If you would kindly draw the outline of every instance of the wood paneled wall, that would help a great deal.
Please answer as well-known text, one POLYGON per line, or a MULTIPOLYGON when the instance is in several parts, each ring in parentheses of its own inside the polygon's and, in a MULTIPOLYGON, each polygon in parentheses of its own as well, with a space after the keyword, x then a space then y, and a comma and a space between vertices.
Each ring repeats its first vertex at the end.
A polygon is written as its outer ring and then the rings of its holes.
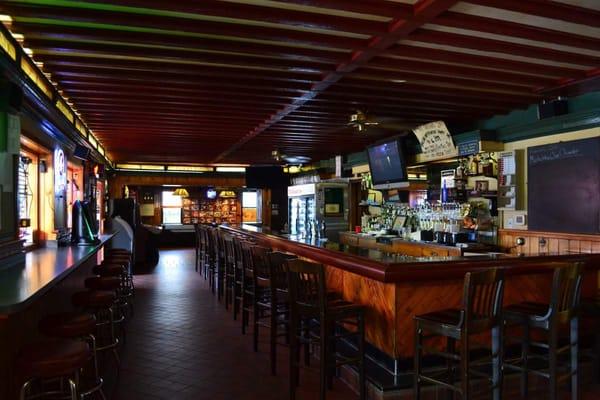
POLYGON ((499 245, 508 252, 513 253, 531 254, 544 253, 600 253, 600 235, 589 235, 549 232, 518 230, 501 229, 499 232, 499 245), (521 237, 525 239, 525 244, 522 246, 516 246, 516 240, 521 237))
POLYGON ((109 194, 111 198, 121 198, 123 189, 125 185, 136 186, 158 186, 166 184, 175 184, 187 186, 243 187, 245 184, 245 176, 241 174, 211 174, 191 175, 151 174, 134 174, 128 173, 126 174, 117 174, 109 178, 109 194))

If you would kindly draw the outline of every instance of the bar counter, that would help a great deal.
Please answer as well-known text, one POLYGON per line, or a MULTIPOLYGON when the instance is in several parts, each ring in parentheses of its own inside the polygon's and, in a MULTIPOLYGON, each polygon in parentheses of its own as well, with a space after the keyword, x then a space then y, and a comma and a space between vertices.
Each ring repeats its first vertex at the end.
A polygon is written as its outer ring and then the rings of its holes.
POLYGON ((73 246, 53 248, 44 247, 26 253, 24 264, 0 270, 0 315, 13 313, 25 308, 30 303, 41 296, 64 279, 71 273, 97 253, 100 248, 113 237, 113 234, 99 236, 100 243, 93 246, 73 246))
POLYGON ((600 254, 544 253, 522 256, 511 254, 484 254, 476 256, 438 256, 420 257, 389 253, 378 250, 344 244, 331 240, 324 241, 272 234, 258 227, 243 225, 239 227, 220 227, 224 230, 253 237, 259 243, 277 250, 286 251, 325 265, 328 288, 339 291, 346 300, 365 305, 367 309, 366 318, 366 338, 371 345, 391 358, 394 371, 402 360, 412 357, 414 331, 413 316, 447 308, 460 307, 462 298, 463 279, 466 272, 484 268, 501 267, 505 269, 506 280, 504 306, 524 301, 548 302, 551 284, 552 270, 548 263, 580 260, 586 263, 582 293, 589 296, 597 291, 597 276, 600 265, 600 254))
POLYGON ((37 323, 46 314, 72 310, 71 295, 75 292, 84 289, 84 279, 92 274, 92 269, 99 260, 99 252, 115 235, 100 235, 100 243, 90 246, 73 246, 53 248, 49 247, 40 248, 27 253, 24 264, 0 269, 0 399, 10 398, 12 377, 15 356, 21 347, 40 337, 37 323))

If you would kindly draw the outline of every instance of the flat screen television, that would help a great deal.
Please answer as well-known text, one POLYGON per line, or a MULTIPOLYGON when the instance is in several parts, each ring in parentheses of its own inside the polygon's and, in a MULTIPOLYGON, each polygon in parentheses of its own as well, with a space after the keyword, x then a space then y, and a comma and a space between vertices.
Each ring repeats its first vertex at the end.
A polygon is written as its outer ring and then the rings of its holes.
POLYGON ((207 199, 216 199, 217 195, 217 191, 216 190, 211 188, 206 191, 206 195, 207 199))
POLYGON ((369 164, 374 189, 387 189, 408 187, 409 185, 404 154, 404 149, 403 142, 396 138, 372 144, 371 146, 367 147, 367 152, 369 164))

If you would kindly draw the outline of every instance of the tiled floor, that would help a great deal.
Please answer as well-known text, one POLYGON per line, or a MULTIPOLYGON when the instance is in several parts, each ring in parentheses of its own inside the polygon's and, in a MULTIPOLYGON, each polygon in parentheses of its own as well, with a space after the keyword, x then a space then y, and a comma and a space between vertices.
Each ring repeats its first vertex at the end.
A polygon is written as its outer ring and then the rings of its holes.
MULTIPOLYGON (((288 396, 287 349, 280 346, 279 359, 279 373, 277 377, 270 376, 267 342, 262 338, 259 354, 252 351, 251 335, 241 336, 239 321, 233 321, 231 316, 211 293, 206 282, 193 268, 194 258, 193 250, 161 250, 159 266, 152 270, 136 276, 135 316, 127 327, 127 340, 121 350, 121 371, 117 378, 116 373, 109 374, 106 390, 107 398, 115 400, 193 399, 198 400, 286 400, 288 396)), ((318 375, 307 371, 301 375, 301 386, 298 392, 298 400, 317 399, 318 375)), ((359 398, 346 385, 338 381, 333 391, 328 393, 328 400, 350 400, 359 398)), ((582 400, 600 399, 600 388, 596 387, 583 393, 582 400)), ((104 364, 110 365, 111 359, 106 359, 104 364)))
MULTIPOLYGON (((238 400, 252 399, 281 400, 288 398, 287 349, 281 346, 279 361, 280 372, 277 377, 270 376, 268 344, 262 339, 259 353, 253 353, 251 335, 242 336, 239 321, 233 321, 231 313, 226 311, 211 293, 206 282, 194 269, 193 250, 162 250, 158 267, 146 274, 135 276, 136 291, 135 304, 135 315, 127 327, 127 341, 121 351, 122 366, 118 382, 114 383, 114 378, 109 379, 106 393, 109 398, 121 400, 153 399, 238 400)), ((298 391, 298 399, 317 399, 318 375, 311 373, 301 375, 301 387, 298 391)), ((334 389, 327 400, 353 399, 358 398, 342 382, 336 382, 334 389)))

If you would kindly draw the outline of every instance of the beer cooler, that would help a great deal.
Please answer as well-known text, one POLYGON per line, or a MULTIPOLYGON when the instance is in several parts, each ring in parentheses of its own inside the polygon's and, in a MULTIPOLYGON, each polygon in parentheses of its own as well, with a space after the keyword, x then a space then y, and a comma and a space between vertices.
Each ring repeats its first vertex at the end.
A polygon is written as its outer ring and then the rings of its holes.
POLYGON ((325 231, 327 239, 337 240, 339 231, 348 231, 349 205, 348 201, 349 185, 346 183, 323 182, 319 183, 314 183, 298 185, 288 187, 288 212, 289 230, 290 234, 305 237, 311 235, 308 231, 310 225, 316 221, 319 227, 324 220, 326 228, 325 231))

